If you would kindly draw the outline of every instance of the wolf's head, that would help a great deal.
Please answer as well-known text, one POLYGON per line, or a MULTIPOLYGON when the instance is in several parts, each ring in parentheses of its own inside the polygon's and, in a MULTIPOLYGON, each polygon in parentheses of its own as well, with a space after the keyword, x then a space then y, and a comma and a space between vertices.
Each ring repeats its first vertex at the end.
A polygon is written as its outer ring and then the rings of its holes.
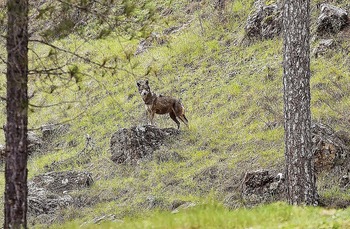
POLYGON ((141 80, 137 82, 137 84, 138 90, 140 94, 144 101, 151 93, 151 90, 150 89, 148 80, 141 80))

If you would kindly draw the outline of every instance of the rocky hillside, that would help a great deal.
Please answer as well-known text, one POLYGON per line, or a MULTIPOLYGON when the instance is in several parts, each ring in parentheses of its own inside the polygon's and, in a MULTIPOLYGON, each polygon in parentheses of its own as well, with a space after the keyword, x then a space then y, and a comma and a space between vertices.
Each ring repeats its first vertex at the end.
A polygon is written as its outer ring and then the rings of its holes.
MULTIPOLYGON (((120 226, 134 227, 123 223, 129 219, 149 216, 157 211, 178 213, 215 202, 227 210, 284 200, 284 190, 282 50, 281 27, 282 20, 281 5, 279 1, 227 1, 221 6, 218 1, 172 1, 168 0, 140 1, 129 0, 116 2, 72 1, 60 5, 57 1, 32 2, 31 27, 33 39, 45 41, 49 46, 40 42, 31 42, 30 106, 29 215, 31 227, 66 227, 70 225, 91 227, 103 222, 114 222, 120 226), (155 117, 155 126, 148 125, 143 101, 137 90, 136 80, 149 79, 150 88, 158 94, 180 98, 185 107, 190 127, 177 130, 176 125, 168 115, 155 117)), ((350 180, 348 176, 350 137, 349 133, 350 81, 350 23, 349 18, 350 6, 347 1, 318 1, 312 1, 311 77, 313 150, 317 169, 320 204, 328 207, 345 208, 350 204, 349 194, 350 180)), ((5 80, 3 76, 0 80, 0 97, 5 96, 5 80)), ((5 103, 0 100, 0 111, 5 115, 5 103)), ((0 145, 4 145, 4 136, 0 135, 0 145)), ((3 175, 0 179, 0 188, 4 187, 3 175)), ((0 116, 2 126, 6 117, 0 116)))

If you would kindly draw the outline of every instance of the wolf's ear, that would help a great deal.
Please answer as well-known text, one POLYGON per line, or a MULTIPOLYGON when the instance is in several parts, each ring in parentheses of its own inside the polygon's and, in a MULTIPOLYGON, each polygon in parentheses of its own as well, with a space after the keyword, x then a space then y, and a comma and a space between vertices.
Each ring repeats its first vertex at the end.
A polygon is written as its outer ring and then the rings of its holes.
POLYGON ((141 82, 137 81, 137 86, 140 87, 140 83, 141 82))
POLYGON ((145 80, 146 85, 150 84, 149 83, 149 81, 147 80, 145 80))

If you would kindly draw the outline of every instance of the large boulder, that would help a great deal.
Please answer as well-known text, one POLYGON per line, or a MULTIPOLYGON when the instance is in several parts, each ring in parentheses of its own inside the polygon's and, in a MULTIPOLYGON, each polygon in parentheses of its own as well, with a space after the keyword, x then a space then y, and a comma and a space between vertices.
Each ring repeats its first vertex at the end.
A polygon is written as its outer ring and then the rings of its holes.
POLYGON ((137 162, 141 159, 151 158, 154 151, 160 148, 160 146, 164 144, 167 138, 174 136, 179 134, 179 130, 172 128, 168 128, 160 129, 153 126, 148 125, 144 126, 139 126, 128 129, 125 128, 121 129, 112 135, 110 142, 111 160, 118 164, 123 163, 133 163, 137 162))
POLYGON ((264 202, 269 202, 283 199, 285 196, 285 192, 286 188, 284 182, 284 178, 281 172, 275 175, 271 174, 271 172, 267 170, 257 170, 259 171, 247 172, 245 175, 242 182, 242 196, 244 201, 249 205, 254 204, 258 204, 264 202))
POLYGON ((336 132, 330 127, 323 124, 318 123, 314 123, 311 128, 312 136, 312 150, 314 155, 315 165, 316 172, 328 171, 335 168, 338 172, 343 171, 347 171, 348 167, 348 162, 350 158, 349 152, 349 147, 350 141, 349 134, 343 131, 336 132))
POLYGON ((257 38, 270 39, 281 34, 282 28, 282 8, 277 4, 265 5, 258 0, 255 4, 256 10, 250 15, 248 17, 245 28, 246 36, 251 39, 257 38))
POLYGON ((87 172, 67 171, 63 172, 51 172, 36 176, 28 182, 28 211, 30 215, 34 216, 38 216, 44 214, 50 214, 54 213, 58 209, 66 207, 74 203, 74 198, 68 193, 71 191, 89 187, 93 184, 93 180, 91 174, 87 172))
POLYGON ((73 198, 70 195, 66 194, 62 194, 60 195, 56 193, 50 192, 49 190, 35 186, 33 183, 29 182, 28 185, 28 213, 32 216, 38 216, 44 214, 52 214, 56 211, 62 208, 66 207, 70 205, 74 202, 73 198))
POLYGON ((338 33, 340 31, 349 24, 349 20, 348 15, 346 11, 338 7, 332 5, 326 4, 321 4, 320 9, 321 7, 321 13, 319 17, 318 16, 316 31, 319 36, 338 33))
POLYGON ((52 192, 59 193, 65 193, 69 191, 76 190, 83 188, 90 187, 93 183, 92 175, 88 172, 66 171, 61 172, 50 172, 40 175, 34 177, 31 182, 32 182, 38 187, 44 188, 52 192))

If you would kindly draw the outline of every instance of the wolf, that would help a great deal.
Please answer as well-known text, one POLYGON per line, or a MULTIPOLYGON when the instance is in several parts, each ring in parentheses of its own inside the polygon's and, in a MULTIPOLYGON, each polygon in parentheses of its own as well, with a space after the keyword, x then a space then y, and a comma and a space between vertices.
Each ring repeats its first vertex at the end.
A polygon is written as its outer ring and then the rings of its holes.
POLYGON ((177 124, 177 128, 180 129, 180 123, 177 119, 181 120, 188 128, 188 121, 185 115, 185 110, 183 105, 180 100, 174 98, 169 96, 158 95, 152 92, 150 88, 148 80, 138 80, 137 83, 138 90, 145 104, 145 106, 148 116, 150 124, 153 125, 154 114, 169 114, 172 120, 177 124))

